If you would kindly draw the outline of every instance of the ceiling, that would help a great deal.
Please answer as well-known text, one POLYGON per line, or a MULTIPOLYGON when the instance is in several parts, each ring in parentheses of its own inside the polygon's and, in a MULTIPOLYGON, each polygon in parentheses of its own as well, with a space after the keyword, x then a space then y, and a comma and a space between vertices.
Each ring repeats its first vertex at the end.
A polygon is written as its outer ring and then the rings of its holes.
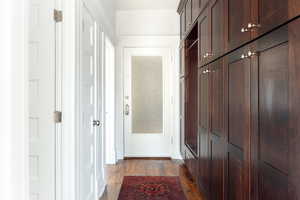
POLYGON ((178 6, 180 0, 116 0, 116 6, 117 10, 143 10, 147 9, 152 10, 176 10, 178 6))

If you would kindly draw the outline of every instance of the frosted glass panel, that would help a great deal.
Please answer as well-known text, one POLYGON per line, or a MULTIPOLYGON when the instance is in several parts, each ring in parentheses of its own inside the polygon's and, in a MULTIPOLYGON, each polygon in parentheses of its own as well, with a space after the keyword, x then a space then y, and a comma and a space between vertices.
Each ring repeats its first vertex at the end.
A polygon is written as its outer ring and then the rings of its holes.
POLYGON ((132 59, 132 133, 162 133, 163 131, 163 66, 162 57, 156 56, 133 56, 132 59))

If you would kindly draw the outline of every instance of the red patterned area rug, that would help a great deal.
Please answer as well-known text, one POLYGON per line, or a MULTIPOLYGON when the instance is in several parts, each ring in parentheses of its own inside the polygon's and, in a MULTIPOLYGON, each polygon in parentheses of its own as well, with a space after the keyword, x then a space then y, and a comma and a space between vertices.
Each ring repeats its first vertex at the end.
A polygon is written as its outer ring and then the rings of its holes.
POLYGON ((123 182, 120 194, 118 200, 187 200, 182 189, 179 177, 157 176, 125 176, 123 182))

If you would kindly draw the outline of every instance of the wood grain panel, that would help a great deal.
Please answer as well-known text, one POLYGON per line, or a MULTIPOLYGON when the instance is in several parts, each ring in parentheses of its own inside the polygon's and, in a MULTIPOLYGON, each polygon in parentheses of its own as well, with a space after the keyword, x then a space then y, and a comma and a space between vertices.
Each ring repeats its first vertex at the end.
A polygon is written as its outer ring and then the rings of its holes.
POLYGON ((244 149, 244 138, 246 134, 247 136, 249 132, 250 120, 250 62, 249 58, 244 60, 239 60, 230 64, 229 65, 228 74, 229 72, 229 106, 228 110, 229 114, 228 116, 229 124, 229 133, 228 139, 230 143, 240 148, 240 149, 244 149))
POLYGON ((229 49, 233 49, 250 40, 250 33, 248 32, 242 33, 241 30, 242 28, 247 26, 251 19, 251 12, 250 14, 251 6, 251 1, 247 0, 227 0, 228 2, 228 37, 229 49))
POLYGON ((259 179, 260 183, 259 190, 259 199, 262 200, 282 200, 287 198, 288 194, 288 177, 285 175, 275 170, 271 167, 263 164, 261 164, 260 169, 259 179))
POLYGON ((224 53, 224 6, 224 0, 213 0, 211 4, 210 10, 211 14, 211 51, 212 55, 214 58, 218 57, 224 53))
POLYGON ((228 190, 228 199, 231 200, 243 200, 243 165, 242 152, 238 152, 230 151, 228 154, 228 180, 227 186, 228 190))
POLYGON ((210 190, 211 188, 210 194, 211 200, 220 200, 224 199, 224 191, 223 186, 224 182, 224 145, 222 141, 222 138, 216 136, 212 136, 211 141, 211 185, 210 190))
POLYGON ((211 93, 210 97, 211 107, 211 130, 212 134, 214 134, 220 137, 224 137, 224 107, 224 91, 223 68, 223 64, 222 60, 219 60, 211 64, 210 83, 210 89, 211 93))
POLYGON ((286 42, 285 44, 269 49, 259 54, 259 114, 260 150, 260 156, 263 161, 268 163, 283 172, 288 173, 288 154, 289 116, 289 93, 288 86, 289 88, 288 65, 288 45, 286 42))
POLYGON ((279 0, 259 0, 258 11, 257 16, 259 20, 258 22, 261 26, 258 30, 259 35, 260 35, 268 31, 269 31, 277 26, 282 24, 288 20, 288 3, 287 1, 279 0))

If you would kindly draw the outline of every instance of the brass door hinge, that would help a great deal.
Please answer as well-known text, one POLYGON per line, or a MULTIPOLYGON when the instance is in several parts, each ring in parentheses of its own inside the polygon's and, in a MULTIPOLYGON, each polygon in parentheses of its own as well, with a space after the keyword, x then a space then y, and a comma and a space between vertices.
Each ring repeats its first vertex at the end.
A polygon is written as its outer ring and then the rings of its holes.
POLYGON ((63 20, 63 12, 59 10, 54 9, 54 19, 56 23, 64 21, 63 20))
POLYGON ((54 122, 57 123, 62 123, 62 112, 58 111, 55 111, 54 114, 54 122))

